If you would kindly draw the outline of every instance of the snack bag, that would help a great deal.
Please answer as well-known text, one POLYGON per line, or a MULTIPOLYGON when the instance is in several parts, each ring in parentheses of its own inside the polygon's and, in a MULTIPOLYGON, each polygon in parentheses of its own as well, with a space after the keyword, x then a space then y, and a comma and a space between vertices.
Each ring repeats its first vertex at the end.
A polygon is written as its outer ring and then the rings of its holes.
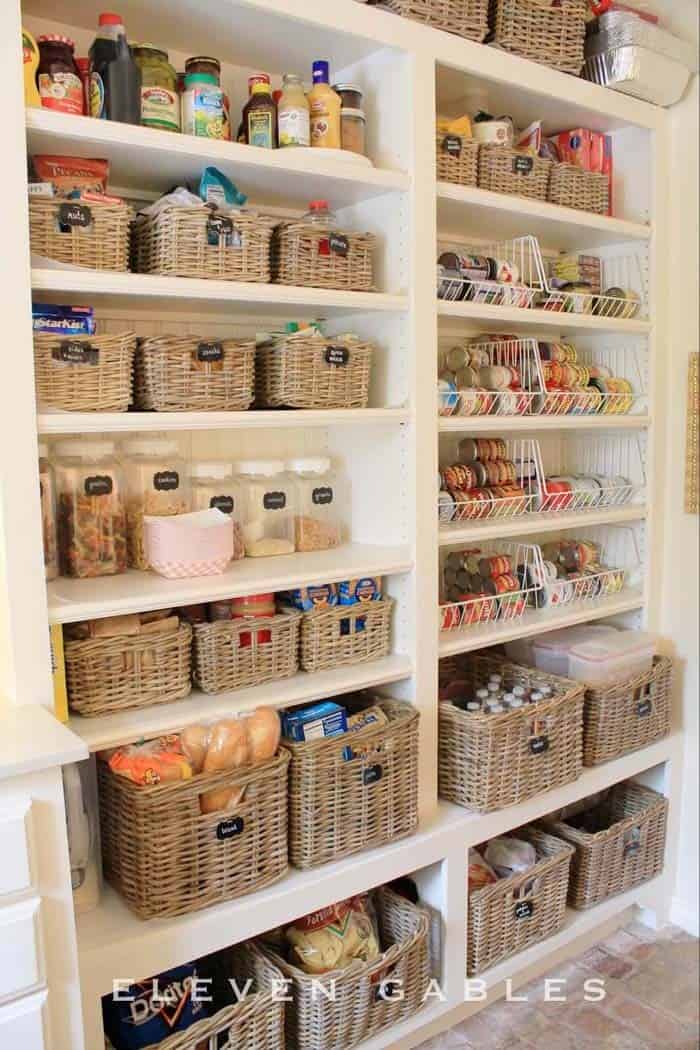
POLYGON ((494 883, 498 881, 498 877, 492 868, 476 849, 470 847, 469 852, 468 883, 468 890, 469 894, 486 886, 494 883))
POLYGON ((514 874, 527 873, 537 862, 537 854, 535 848, 531 843, 515 838, 507 836, 501 836, 490 841, 487 846, 484 855, 486 861, 500 877, 507 878, 514 874))
POLYGON ((181 748, 179 735, 173 735, 144 743, 131 745, 116 749, 107 759, 110 769, 115 773, 125 777, 140 786, 153 786, 163 783, 189 779, 193 776, 193 769, 181 748))
POLYGON ((201 1001, 205 997, 192 998, 192 984, 199 978, 196 966, 191 963, 174 968, 148 980, 137 982, 121 992, 119 1002, 112 996, 104 996, 102 1002, 104 1031, 115 1050, 139 1050, 159 1044, 169 1036, 186 1030, 195 1023, 211 1015, 211 1004, 201 1001))
POLYGON ((376 922, 367 897, 363 895, 354 897, 310 914, 298 920, 286 930, 285 938, 289 946, 289 961, 307 973, 320 974, 345 967, 358 958, 367 963, 381 956, 381 950, 376 922))
POLYGON ((109 165, 107 160, 67 156, 41 154, 33 156, 32 161, 38 181, 52 183, 57 196, 66 197, 75 190, 102 194, 106 193, 109 165))

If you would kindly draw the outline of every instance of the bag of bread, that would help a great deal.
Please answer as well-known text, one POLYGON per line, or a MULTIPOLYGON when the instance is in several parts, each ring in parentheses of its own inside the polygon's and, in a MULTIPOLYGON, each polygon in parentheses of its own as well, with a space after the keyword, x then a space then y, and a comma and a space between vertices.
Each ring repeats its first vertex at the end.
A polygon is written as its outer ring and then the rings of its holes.
POLYGON ((125 777, 140 786, 149 786, 189 779, 193 776, 192 766, 182 750, 179 735, 173 735, 146 742, 118 748, 110 753, 101 753, 99 757, 108 762, 111 770, 115 773, 125 777))
POLYGON ((470 894, 498 881, 498 877, 493 869, 476 849, 470 847, 469 852, 468 875, 468 892, 470 894))
POLYGON ((357 959, 367 963, 376 959, 382 954, 375 916, 368 897, 361 895, 340 902, 312 913, 298 920, 286 930, 285 936, 288 946, 288 961, 305 972, 317 975, 344 968, 357 959))

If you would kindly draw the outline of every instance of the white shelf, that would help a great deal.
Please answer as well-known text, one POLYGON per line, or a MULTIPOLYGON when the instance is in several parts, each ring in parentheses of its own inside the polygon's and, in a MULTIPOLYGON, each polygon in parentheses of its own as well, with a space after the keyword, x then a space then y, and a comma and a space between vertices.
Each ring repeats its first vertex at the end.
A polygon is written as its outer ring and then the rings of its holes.
POLYGON ((440 318, 486 326, 493 330, 503 331, 505 325, 513 325, 519 330, 536 331, 548 330, 562 333, 591 332, 601 332, 640 335, 647 335, 652 329, 651 323, 643 320, 610 318, 593 315, 582 315, 544 310, 497 306, 467 301, 438 300, 437 311, 440 318))
POLYGON ((440 526, 439 541, 441 546, 450 546, 463 543, 479 542, 487 539, 519 536, 606 524, 617 525, 646 519, 647 507, 641 504, 631 504, 624 506, 566 513, 535 513, 507 519, 497 518, 481 522, 460 522, 440 526))
POLYGON ((30 152, 106 158, 110 163, 110 183, 122 189, 144 189, 165 192, 174 185, 199 178, 205 165, 214 165, 231 178, 253 203, 303 207, 317 197, 330 197, 336 207, 354 204, 386 192, 408 190, 411 178, 403 172, 382 170, 349 161, 347 153, 339 150, 337 159, 320 158, 313 149, 272 150, 172 133, 142 127, 31 108, 26 111, 27 144, 30 152))
MULTIPOLYGON (((423 823, 418 833, 401 841, 304 872, 292 869, 283 880, 254 894, 181 917, 144 921, 133 915, 118 894, 106 885, 98 909, 78 917, 78 945, 83 994, 98 996, 110 992, 114 975, 135 977, 162 972, 195 954, 201 955, 257 935, 304 914, 439 861, 459 842, 466 848, 526 823, 612 784, 670 759, 677 752, 675 738, 670 738, 644 750, 584 772, 577 781, 495 814, 480 815, 443 802, 432 819, 423 823), (187 945, 197 945, 196 953, 187 950, 187 945), (133 971, 137 960, 139 974, 133 971)), ((520 960, 510 960, 515 971, 520 960)))
POLYGON ((574 430, 588 430, 597 431, 646 429, 651 425, 651 417, 647 415, 573 415, 551 416, 502 416, 492 415, 479 417, 461 416, 439 417, 439 431, 444 432, 489 433, 522 432, 574 430))
POLYGON ((368 408, 363 409, 311 410, 253 410, 238 412, 204 412, 200 411, 182 412, 68 413, 41 413, 36 417, 39 434, 117 433, 122 432, 218 430, 265 428, 296 429, 348 426, 377 426, 408 423, 412 421, 412 411, 402 408, 368 408))
POLYGON ((600 619, 643 608, 645 601, 642 590, 630 589, 617 595, 593 601, 583 601, 562 607, 527 610, 521 618, 510 621, 483 624, 440 633, 439 654, 441 658, 488 647, 516 639, 535 635, 559 628, 600 619))
POLYGON ((59 578, 48 585, 49 618, 52 623, 64 623, 93 618, 187 605, 250 594, 286 590, 312 582, 335 582, 367 575, 389 575, 411 571, 413 564, 411 552, 407 546, 381 546, 351 543, 333 550, 264 558, 244 558, 219 575, 177 580, 167 579, 152 572, 130 570, 124 574, 88 579, 59 578))
POLYGON ((588 250, 605 245, 633 241, 647 242, 651 236, 652 230, 650 226, 523 197, 510 196, 478 188, 437 182, 437 219, 439 232, 453 234, 465 231, 474 236, 496 239, 509 239, 526 234, 537 236, 543 246, 569 250, 588 250))
POLYGON ((80 761, 87 757, 86 744, 66 726, 58 721, 50 710, 38 704, 15 705, 8 702, 0 707, 0 719, 2 723, 2 733, 0 737, 0 781, 30 773, 80 761))
POLYGON ((246 311, 277 317, 288 316, 291 310, 306 317, 341 316, 352 313, 401 312, 408 308, 407 296, 379 293, 330 290, 282 285, 172 277, 80 269, 32 268, 31 283, 35 292, 66 295, 70 301, 86 300, 93 304, 113 305, 142 303, 145 308, 163 308, 180 313, 246 311))
POLYGON ((91 718, 74 715, 69 720, 68 726, 92 752, 125 744, 141 738, 149 738, 178 731, 188 724, 251 710, 262 705, 280 709, 404 680, 413 674, 412 660, 402 654, 393 654, 379 660, 312 674, 301 672, 287 679, 213 695, 196 690, 183 700, 91 718))

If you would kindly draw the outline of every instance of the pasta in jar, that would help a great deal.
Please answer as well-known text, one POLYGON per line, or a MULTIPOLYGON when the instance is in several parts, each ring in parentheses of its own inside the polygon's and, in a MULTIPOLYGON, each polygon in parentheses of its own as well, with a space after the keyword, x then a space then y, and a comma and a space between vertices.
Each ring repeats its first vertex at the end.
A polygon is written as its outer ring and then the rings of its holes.
POLYGON ((115 456, 115 447, 112 441, 87 441, 74 439, 58 443, 55 467, 58 509, 57 516, 57 530, 60 568, 63 574, 70 577, 94 577, 122 573, 127 569, 126 524, 121 471, 115 456))

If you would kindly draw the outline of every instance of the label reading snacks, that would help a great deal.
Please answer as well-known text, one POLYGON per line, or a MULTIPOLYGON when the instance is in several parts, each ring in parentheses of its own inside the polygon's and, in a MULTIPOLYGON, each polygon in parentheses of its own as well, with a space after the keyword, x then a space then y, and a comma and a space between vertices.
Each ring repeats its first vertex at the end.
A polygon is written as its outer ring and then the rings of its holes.
POLYGON ((543 735, 531 738, 529 744, 530 750, 533 755, 540 755, 546 753, 549 749, 549 740, 547 736, 543 735))
POLYGON ((519 920, 532 917, 535 909, 534 902, 530 900, 516 902, 514 910, 514 917, 519 920))
POLYGON ((58 214, 58 224, 62 232, 68 232, 73 228, 88 228, 92 223, 92 211, 89 206, 77 203, 68 202, 59 205, 58 214))
POLYGON ((109 476, 103 476, 97 475, 87 477, 84 482, 84 490, 86 495, 91 496, 99 496, 112 494, 113 488, 113 479, 109 476))
POLYGON ((314 488, 312 491, 312 503, 315 505, 327 505, 333 503, 333 489, 327 485, 322 487, 314 488))
POLYGON ((206 227, 207 245, 227 247, 241 247, 242 243, 242 235, 241 231, 234 227, 232 219, 226 216, 212 215, 207 221, 206 227))
POLYGON ((179 472, 171 470, 167 471, 156 472, 153 477, 153 488, 157 491, 172 491, 178 489, 179 485, 179 472))
POLYGON ((263 499, 263 507, 267 510, 278 510, 283 509, 286 505, 286 493, 279 491, 272 491, 264 494, 263 499))
POLYGON ((230 496, 221 495, 210 498, 210 508, 215 508, 226 514, 232 514, 234 507, 234 499, 230 496))
POLYGON ((200 342, 197 347, 196 354, 196 359, 200 362, 218 362, 222 360, 224 355, 223 344, 220 342, 200 342))
POLYGON ((369 786, 379 781, 383 775, 383 767, 378 764, 374 764, 363 770, 362 781, 365 786, 369 786))
POLYGON ((341 367, 346 366, 349 360, 349 350, 347 347, 335 345, 328 345, 325 351, 325 360, 327 364, 341 367))
POLYGON ((219 823, 216 829, 216 836, 218 840, 225 841, 241 834, 244 829, 244 821, 242 817, 234 817, 219 823))
POLYGON ((442 141, 441 146, 442 151, 453 157, 458 157, 461 155, 462 147, 462 138, 457 135, 450 134, 445 136, 442 141))
POLYGON ((59 347, 52 349, 52 359, 70 365, 80 365, 97 366, 99 362, 99 350, 90 343, 73 340, 65 340, 60 342, 59 347))
POLYGON ((516 156, 513 160, 512 165, 514 174, 520 174, 527 175, 531 173, 534 167, 534 158, 529 156, 516 156))

